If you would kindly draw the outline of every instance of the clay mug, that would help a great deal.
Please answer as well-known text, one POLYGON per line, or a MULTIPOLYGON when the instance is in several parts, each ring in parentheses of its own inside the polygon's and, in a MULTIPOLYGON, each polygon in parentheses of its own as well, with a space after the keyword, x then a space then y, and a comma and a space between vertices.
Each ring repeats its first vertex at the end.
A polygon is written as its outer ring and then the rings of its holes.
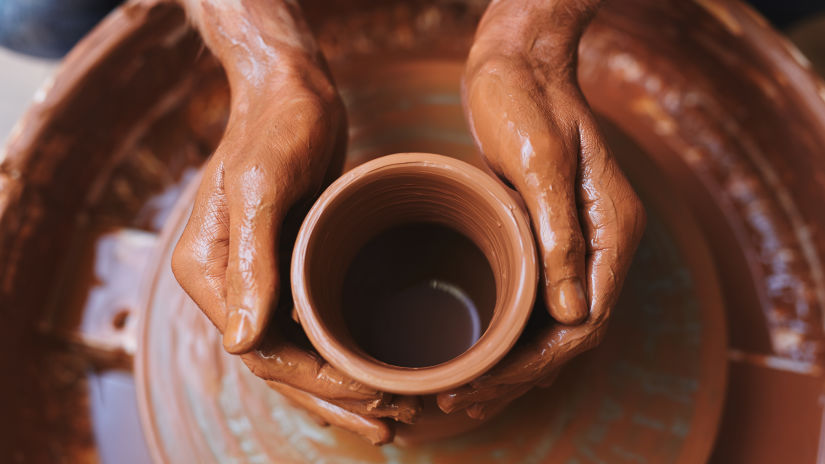
POLYGON ((445 415, 436 408, 433 394, 462 385, 486 372, 512 348, 525 326, 535 300, 538 272, 535 246, 527 215, 503 184, 486 173, 462 161, 435 154, 409 153, 379 157, 347 172, 324 191, 305 218, 296 241, 291 266, 291 281, 297 316, 312 344, 331 365, 366 385, 395 394, 422 395, 422 416, 414 425, 398 424, 395 441, 415 442, 454 434, 478 425, 463 414, 445 415))

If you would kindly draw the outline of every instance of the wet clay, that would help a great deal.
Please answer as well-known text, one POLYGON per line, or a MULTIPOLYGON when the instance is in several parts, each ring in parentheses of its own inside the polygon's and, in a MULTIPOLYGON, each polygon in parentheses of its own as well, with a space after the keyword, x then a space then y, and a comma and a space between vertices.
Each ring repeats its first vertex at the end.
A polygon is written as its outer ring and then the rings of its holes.
POLYGON ((385 400, 383 394, 344 377, 313 352, 277 336, 264 337, 266 327, 279 324, 271 316, 282 296, 279 269, 282 252, 277 245, 292 238, 281 234, 288 212, 320 189, 322 182, 339 173, 346 143, 346 117, 325 62, 298 6, 291 2, 227 2, 194 0, 182 2, 189 16, 225 70, 231 94, 230 116, 222 140, 205 168, 190 220, 171 262, 178 281, 223 335, 223 345, 230 353, 243 355, 251 370, 267 380, 285 382, 308 393, 341 404, 351 404, 351 409, 385 415, 373 406, 385 400))
MULTIPOLYGON (((700 219, 721 270, 732 348, 749 355, 737 357, 729 414, 717 443, 720 462, 755 462, 766 456, 794 456, 799 463, 816 459, 821 381, 815 374, 822 359, 821 258, 825 245, 817 225, 823 223, 821 182, 810 174, 822 170, 816 154, 823 143, 822 83, 812 76, 799 54, 754 13, 734 2, 655 2, 632 0, 606 4, 582 41, 580 80, 591 105, 629 132, 664 171, 656 172, 689 198, 689 207, 700 219), (775 419, 744 424, 740 417, 769 416, 775 419), (766 411, 778 394, 787 408, 766 411), (807 427, 786 427, 804 416, 807 427), (793 372, 773 368, 791 364, 793 372)), ((0 171, 0 252, 2 256, 2 308, 9 331, 0 341, 9 380, 1 385, 10 424, 26 423, 43 432, 34 440, 19 426, 7 430, 0 445, 8 454, 43 461, 95 450, 83 414, 87 358, 65 353, 37 323, 62 266, 74 236, 83 237, 100 222, 157 231, 183 179, 213 151, 226 122, 228 94, 224 73, 188 26, 180 10, 167 3, 138 2, 118 11, 78 47, 13 135, 3 155, 0 171)), ((404 151, 444 152, 481 164, 465 137, 454 95, 455 61, 465 59, 482 5, 393 4, 354 11, 351 3, 306 4, 306 12, 350 107, 352 138, 351 166, 379 154, 404 151), (401 94, 421 96, 393 106, 386 96, 401 94), (398 131, 399 120, 410 124, 398 131)))
MULTIPOLYGON (((582 96, 575 77, 578 41, 598 2, 557 0, 549 2, 494 2, 482 18, 468 60, 464 84, 465 106, 476 142, 493 169, 514 185, 526 204, 541 251, 544 297, 551 315, 562 325, 580 326, 576 331, 559 327, 548 333, 546 340, 564 339, 559 354, 535 356, 538 346, 510 359, 487 377, 485 392, 473 400, 506 398, 553 375, 563 362, 598 344, 645 225, 644 209, 606 146, 595 120, 582 96)), ((173 257, 173 267, 183 287, 224 334, 224 347, 233 354, 247 353, 260 344, 279 294, 278 254, 272 243, 288 210, 323 181, 333 158, 342 159, 344 121, 342 107, 322 56, 297 5, 285 2, 263 3, 248 1, 229 4, 204 0, 190 0, 183 4, 227 73, 232 99, 229 122, 224 138, 207 166, 189 224, 173 257)), ((445 393, 439 403, 446 413, 469 406, 466 392, 477 393, 478 385, 445 393)), ((314 392, 341 388, 320 382, 314 392)), ((311 361, 294 351, 295 362, 311 361)), ((339 368, 345 363, 338 358, 331 362, 339 368)), ((271 339, 268 346, 278 349, 271 339)))
MULTIPOLYGON (((139 360, 139 377, 147 380, 140 392, 147 406, 145 419, 151 430, 172 429, 175 435, 152 433, 158 459, 170 463, 187 457, 209 462, 233 460, 304 461, 320 456, 364 462, 498 462, 502 460, 566 462, 595 455, 606 460, 620 450, 646 456, 653 462, 702 462, 709 452, 723 399, 725 363, 724 319, 710 258, 698 238, 697 227, 671 197, 658 191, 664 181, 645 174, 655 172, 638 147, 614 130, 609 135, 612 145, 620 144, 623 161, 633 160, 634 185, 654 197, 645 204, 656 212, 617 309, 604 343, 587 357, 575 360, 559 376, 557 388, 535 390, 485 424, 461 414, 444 415, 432 395, 419 398, 420 412, 413 424, 394 422, 393 431, 384 423, 362 416, 275 383, 282 395, 272 392, 240 362, 221 348, 219 335, 175 282, 167 265, 178 232, 185 224, 191 192, 183 196, 159 244, 160 252, 153 261, 155 285, 148 304, 139 360), (394 433, 393 444, 375 448, 347 428, 379 443, 394 433), (475 427, 457 439, 432 441, 445 433, 475 427), (648 425, 673 422, 683 424, 688 433, 648 425), (227 420, 250 425, 239 430, 222 426, 227 420), (338 425, 323 429, 318 423, 338 425)), ((528 344, 551 319, 542 302, 537 303, 523 338, 528 344)), ((488 418, 496 415, 496 410, 484 409, 488 418)), ((373 89, 386 79, 377 75, 373 89)), ((455 65, 452 75, 458 77, 460 67, 455 65)), ((460 121, 460 110, 453 114, 460 121)))
POLYGON ((233 354, 248 353, 259 344, 279 296, 278 249, 281 227, 288 211, 303 198, 316 192, 327 175, 334 175, 340 167, 346 141, 346 127, 344 111, 322 56, 297 5, 290 2, 277 2, 188 0, 182 2, 189 16, 225 70, 231 94, 230 116, 221 142, 207 164, 190 223, 173 258, 173 267, 182 285, 224 335, 224 347, 233 354))
POLYGON ((443 363, 462 354, 478 340, 489 325, 495 304, 495 279, 484 255, 470 240, 452 229, 434 224, 407 224, 385 231, 369 241, 354 258, 347 272, 343 286, 343 316, 348 329, 359 348, 380 361, 403 367, 426 367, 443 363))
POLYGON ((458 160, 435 154, 408 153, 380 157, 348 171, 322 194, 306 217, 296 241, 291 270, 293 296, 298 318, 314 347, 342 373, 376 390, 405 395, 426 395, 457 387, 481 375, 505 355, 517 340, 532 310, 538 277, 533 238, 526 215, 507 189, 486 173, 458 160), (446 305, 422 310, 410 298, 415 297, 446 305), (438 312, 452 309, 452 317, 438 312), (449 333, 449 324, 458 324, 449 333))

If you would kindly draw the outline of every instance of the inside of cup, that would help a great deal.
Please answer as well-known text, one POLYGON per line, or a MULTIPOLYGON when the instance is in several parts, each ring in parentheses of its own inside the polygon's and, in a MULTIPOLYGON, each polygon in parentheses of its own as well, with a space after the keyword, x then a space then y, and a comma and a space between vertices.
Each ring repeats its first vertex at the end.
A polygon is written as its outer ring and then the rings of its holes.
POLYGON ((349 265, 342 286, 342 315, 348 331, 358 348, 379 361, 402 367, 427 367, 441 364, 459 356, 476 343, 488 326, 493 316, 496 295, 495 278, 485 255, 472 240, 450 227, 435 223, 405 223, 385 229, 361 247, 349 265))
POLYGON ((458 357, 481 339, 515 296, 511 288, 516 272, 512 269, 513 251, 502 226, 501 207, 476 186, 447 169, 437 167, 410 169, 387 166, 380 174, 373 172, 350 183, 332 199, 319 219, 307 247, 305 276, 314 309, 327 334, 353 353, 392 366, 416 368, 438 365, 458 357))

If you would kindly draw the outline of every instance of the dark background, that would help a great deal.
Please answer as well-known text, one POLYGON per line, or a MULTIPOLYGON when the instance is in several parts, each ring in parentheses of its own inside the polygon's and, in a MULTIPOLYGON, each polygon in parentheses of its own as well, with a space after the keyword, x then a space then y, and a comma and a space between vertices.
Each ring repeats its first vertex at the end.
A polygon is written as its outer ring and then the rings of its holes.
MULTIPOLYGON (((0 0, 0 44, 18 52, 41 57, 52 58, 62 57, 79 39, 113 8, 119 4, 121 0, 0 0)), ((825 12, 825 0, 750 0, 749 3, 766 17, 779 29, 790 27, 796 22, 820 12, 825 12)))

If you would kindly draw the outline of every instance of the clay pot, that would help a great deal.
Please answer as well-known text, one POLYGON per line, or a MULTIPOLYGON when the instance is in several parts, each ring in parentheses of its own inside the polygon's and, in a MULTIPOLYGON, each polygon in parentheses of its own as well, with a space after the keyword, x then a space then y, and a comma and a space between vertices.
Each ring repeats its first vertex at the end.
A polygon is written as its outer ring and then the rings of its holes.
MULTIPOLYGON (((114 12, 72 51, 0 152, 0 307, 3 318, 0 395, 5 419, 0 454, 28 462, 81 461, 98 456, 103 462, 151 454, 160 462, 213 462, 343 460, 366 462, 616 461, 618 450, 656 462, 817 462, 821 448, 823 336, 824 183, 825 87, 795 48, 741 1, 632 0, 606 3, 587 31, 580 48, 579 80, 592 108, 615 127, 604 135, 638 191, 647 192, 649 216, 666 224, 641 248, 639 273, 626 279, 623 304, 614 310, 604 343, 593 355, 567 367, 551 390, 535 390, 474 436, 416 449, 376 448, 340 429, 313 427, 235 357, 222 353, 219 335, 178 286, 169 268, 171 251, 186 222, 196 189, 179 196, 175 212, 168 209, 221 138, 230 99, 223 71, 193 30, 176 1, 133 0, 114 12), (119 333, 128 349, 118 351, 85 329, 89 320, 111 325, 125 298, 136 299, 129 321, 141 321, 137 342, 130 322, 119 333), (137 396, 132 391, 128 368, 108 372, 102 353, 135 353, 137 396), (148 242, 163 226, 156 259, 144 266, 148 242), (138 299, 138 281, 154 285, 138 299), (112 247, 110 227, 123 228, 112 247), (723 290, 721 304, 713 295, 716 284, 723 290), (140 404, 143 430, 135 417, 140 404)), ((346 101, 351 135, 346 166, 355 167, 379 153, 425 151, 446 153, 482 165, 465 126, 459 95, 460 76, 484 2, 328 1, 301 1, 346 101)))
POLYGON ((393 393, 415 395, 431 394, 467 383, 488 370, 511 349, 524 328, 534 303, 538 274, 535 248, 527 216, 502 184, 488 174, 464 162, 434 154, 409 153, 381 157, 353 169, 333 183, 321 196, 305 219, 295 245, 291 272, 293 293, 298 317, 313 345, 327 361, 356 380, 377 389, 393 393), (411 299, 420 298, 441 309, 432 312, 426 302, 395 318, 386 316, 411 299), (463 322, 449 298, 472 302, 462 310, 477 311, 471 323, 463 322), (456 351, 456 337, 475 331, 478 340, 462 353, 456 351), (430 325, 410 335, 409 328, 426 318, 430 325), (415 286, 422 281, 430 290, 415 286), (444 337, 430 336, 442 330, 444 337), (385 305, 372 303, 383 298, 385 305), (470 326, 462 335, 462 326, 470 326))

